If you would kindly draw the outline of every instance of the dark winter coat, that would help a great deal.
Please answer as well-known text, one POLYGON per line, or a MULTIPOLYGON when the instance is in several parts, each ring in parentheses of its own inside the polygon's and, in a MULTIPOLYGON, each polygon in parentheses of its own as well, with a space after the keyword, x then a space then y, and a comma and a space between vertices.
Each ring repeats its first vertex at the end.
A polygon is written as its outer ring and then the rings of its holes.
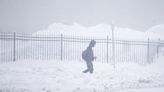
POLYGON ((88 47, 87 49, 82 52, 82 57, 86 62, 90 62, 94 60, 94 56, 93 52, 92 47, 88 47))

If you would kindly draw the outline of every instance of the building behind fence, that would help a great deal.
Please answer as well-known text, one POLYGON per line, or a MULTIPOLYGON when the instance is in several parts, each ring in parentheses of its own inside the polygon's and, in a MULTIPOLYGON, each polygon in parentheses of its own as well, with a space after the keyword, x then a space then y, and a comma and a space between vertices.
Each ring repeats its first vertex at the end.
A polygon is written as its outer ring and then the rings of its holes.
POLYGON ((97 42, 95 47, 94 48, 94 53, 97 58, 96 62, 101 62, 112 63, 113 59, 115 59, 115 63, 122 62, 135 62, 141 64, 145 64, 153 62, 154 58, 158 57, 160 49, 163 46, 160 44, 163 44, 160 40, 156 42, 152 42, 148 39, 145 43, 145 41, 133 41, 119 40, 115 40, 112 44, 112 40, 107 36, 101 39, 96 38, 76 37, 67 36, 60 34, 62 35, 57 35, 52 37, 48 36, 31 35, 19 34, 14 33, 12 34, 0 34, 0 61, 3 62, 15 61, 27 59, 44 60, 60 60, 58 61, 67 60, 71 60, 82 61, 81 56, 82 51, 87 47, 91 39, 93 39, 97 42), (113 52, 112 51, 112 46, 115 46, 114 55, 116 57, 112 57, 113 52))

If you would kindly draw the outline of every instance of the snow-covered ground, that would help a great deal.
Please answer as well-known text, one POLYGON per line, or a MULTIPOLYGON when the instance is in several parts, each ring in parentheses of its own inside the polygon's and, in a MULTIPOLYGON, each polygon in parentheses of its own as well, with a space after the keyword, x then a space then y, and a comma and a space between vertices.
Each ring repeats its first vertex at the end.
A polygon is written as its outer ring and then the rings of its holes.
POLYGON ((159 87, 157 88, 151 88, 137 89, 132 89, 117 91, 120 92, 163 92, 164 91, 164 87, 159 87))
POLYGON ((119 63, 117 64, 115 70, 111 64, 97 62, 93 62, 94 64, 94 73, 92 74, 87 73, 87 74, 82 73, 82 72, 86 67, 85 62, 75 61, 53 61, 55 60, 48 61, 44 61, 38 60, 40 61, 32 60, 21 60, 16 62, 6 63, 1 63, 0 66, 0 92, 155 92, 164 92, 164 73, 163 69, 164 65, 164 57, 160 57, 156 62, 150 65, 142 66, 135 63, 119 63))

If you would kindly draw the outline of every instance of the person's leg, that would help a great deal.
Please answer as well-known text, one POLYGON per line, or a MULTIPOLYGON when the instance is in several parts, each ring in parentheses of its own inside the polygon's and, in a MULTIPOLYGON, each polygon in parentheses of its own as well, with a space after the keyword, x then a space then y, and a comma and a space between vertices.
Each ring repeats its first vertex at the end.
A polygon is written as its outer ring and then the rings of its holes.
POLYGON ((94 63, 90 62, 90 73, 93 73, 94 68, 93 70, 93 64, 94 63))
POLYGON ((90 69, 90 65, 89 62, 86 61, 87 69, 83 71, 83 73, 87 73, 90 69))

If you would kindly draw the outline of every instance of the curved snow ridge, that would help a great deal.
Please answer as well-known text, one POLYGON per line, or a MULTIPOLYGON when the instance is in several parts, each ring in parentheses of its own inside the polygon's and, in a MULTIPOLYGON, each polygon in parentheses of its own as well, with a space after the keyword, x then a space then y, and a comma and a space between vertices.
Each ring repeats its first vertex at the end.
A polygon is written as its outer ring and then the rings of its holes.
POLYGON ((148 29, 147 31, 149 31, 160 34, 164 34, 164 24, 158 24, 160 25, 156 25, 148 29))
POLYGON ((158 36, 162 39, 164 39, 164 35, 163 37, 164 33, 164 24, 158 24, 160 25, 156 25, 152 27, 147 30, 148 34, 150 32, 156 35, 160 35, 158 36))
MULTIPOLYGON (((37 35, 50 36, 59 35, 64 34, 62 35, 78 36, 82 37, 84 36, 88 37, 92 36, 93 37, 97 37, 97 36, 99 37, 106 38, 106 36, 109 36, 109 38, 112 38, 112 26, 108 24, 99 24, 94 26, 86 27, 77 23, 70 24, 70 25, 62 23, 52 23, 54 24, 50 24, 47 29, 43 30, 41 30, 33 34, 33 35, 37 35)), ((115 26, 114 27, 114 35, 115 39, 132 40, 147 40, 149 38, 153 40, 158 40, 159 38, 163 39, 162 38, 160 35, 153 32, 143 32, 136 30, 135 30, 128 28, 123 28, 115 26)))

